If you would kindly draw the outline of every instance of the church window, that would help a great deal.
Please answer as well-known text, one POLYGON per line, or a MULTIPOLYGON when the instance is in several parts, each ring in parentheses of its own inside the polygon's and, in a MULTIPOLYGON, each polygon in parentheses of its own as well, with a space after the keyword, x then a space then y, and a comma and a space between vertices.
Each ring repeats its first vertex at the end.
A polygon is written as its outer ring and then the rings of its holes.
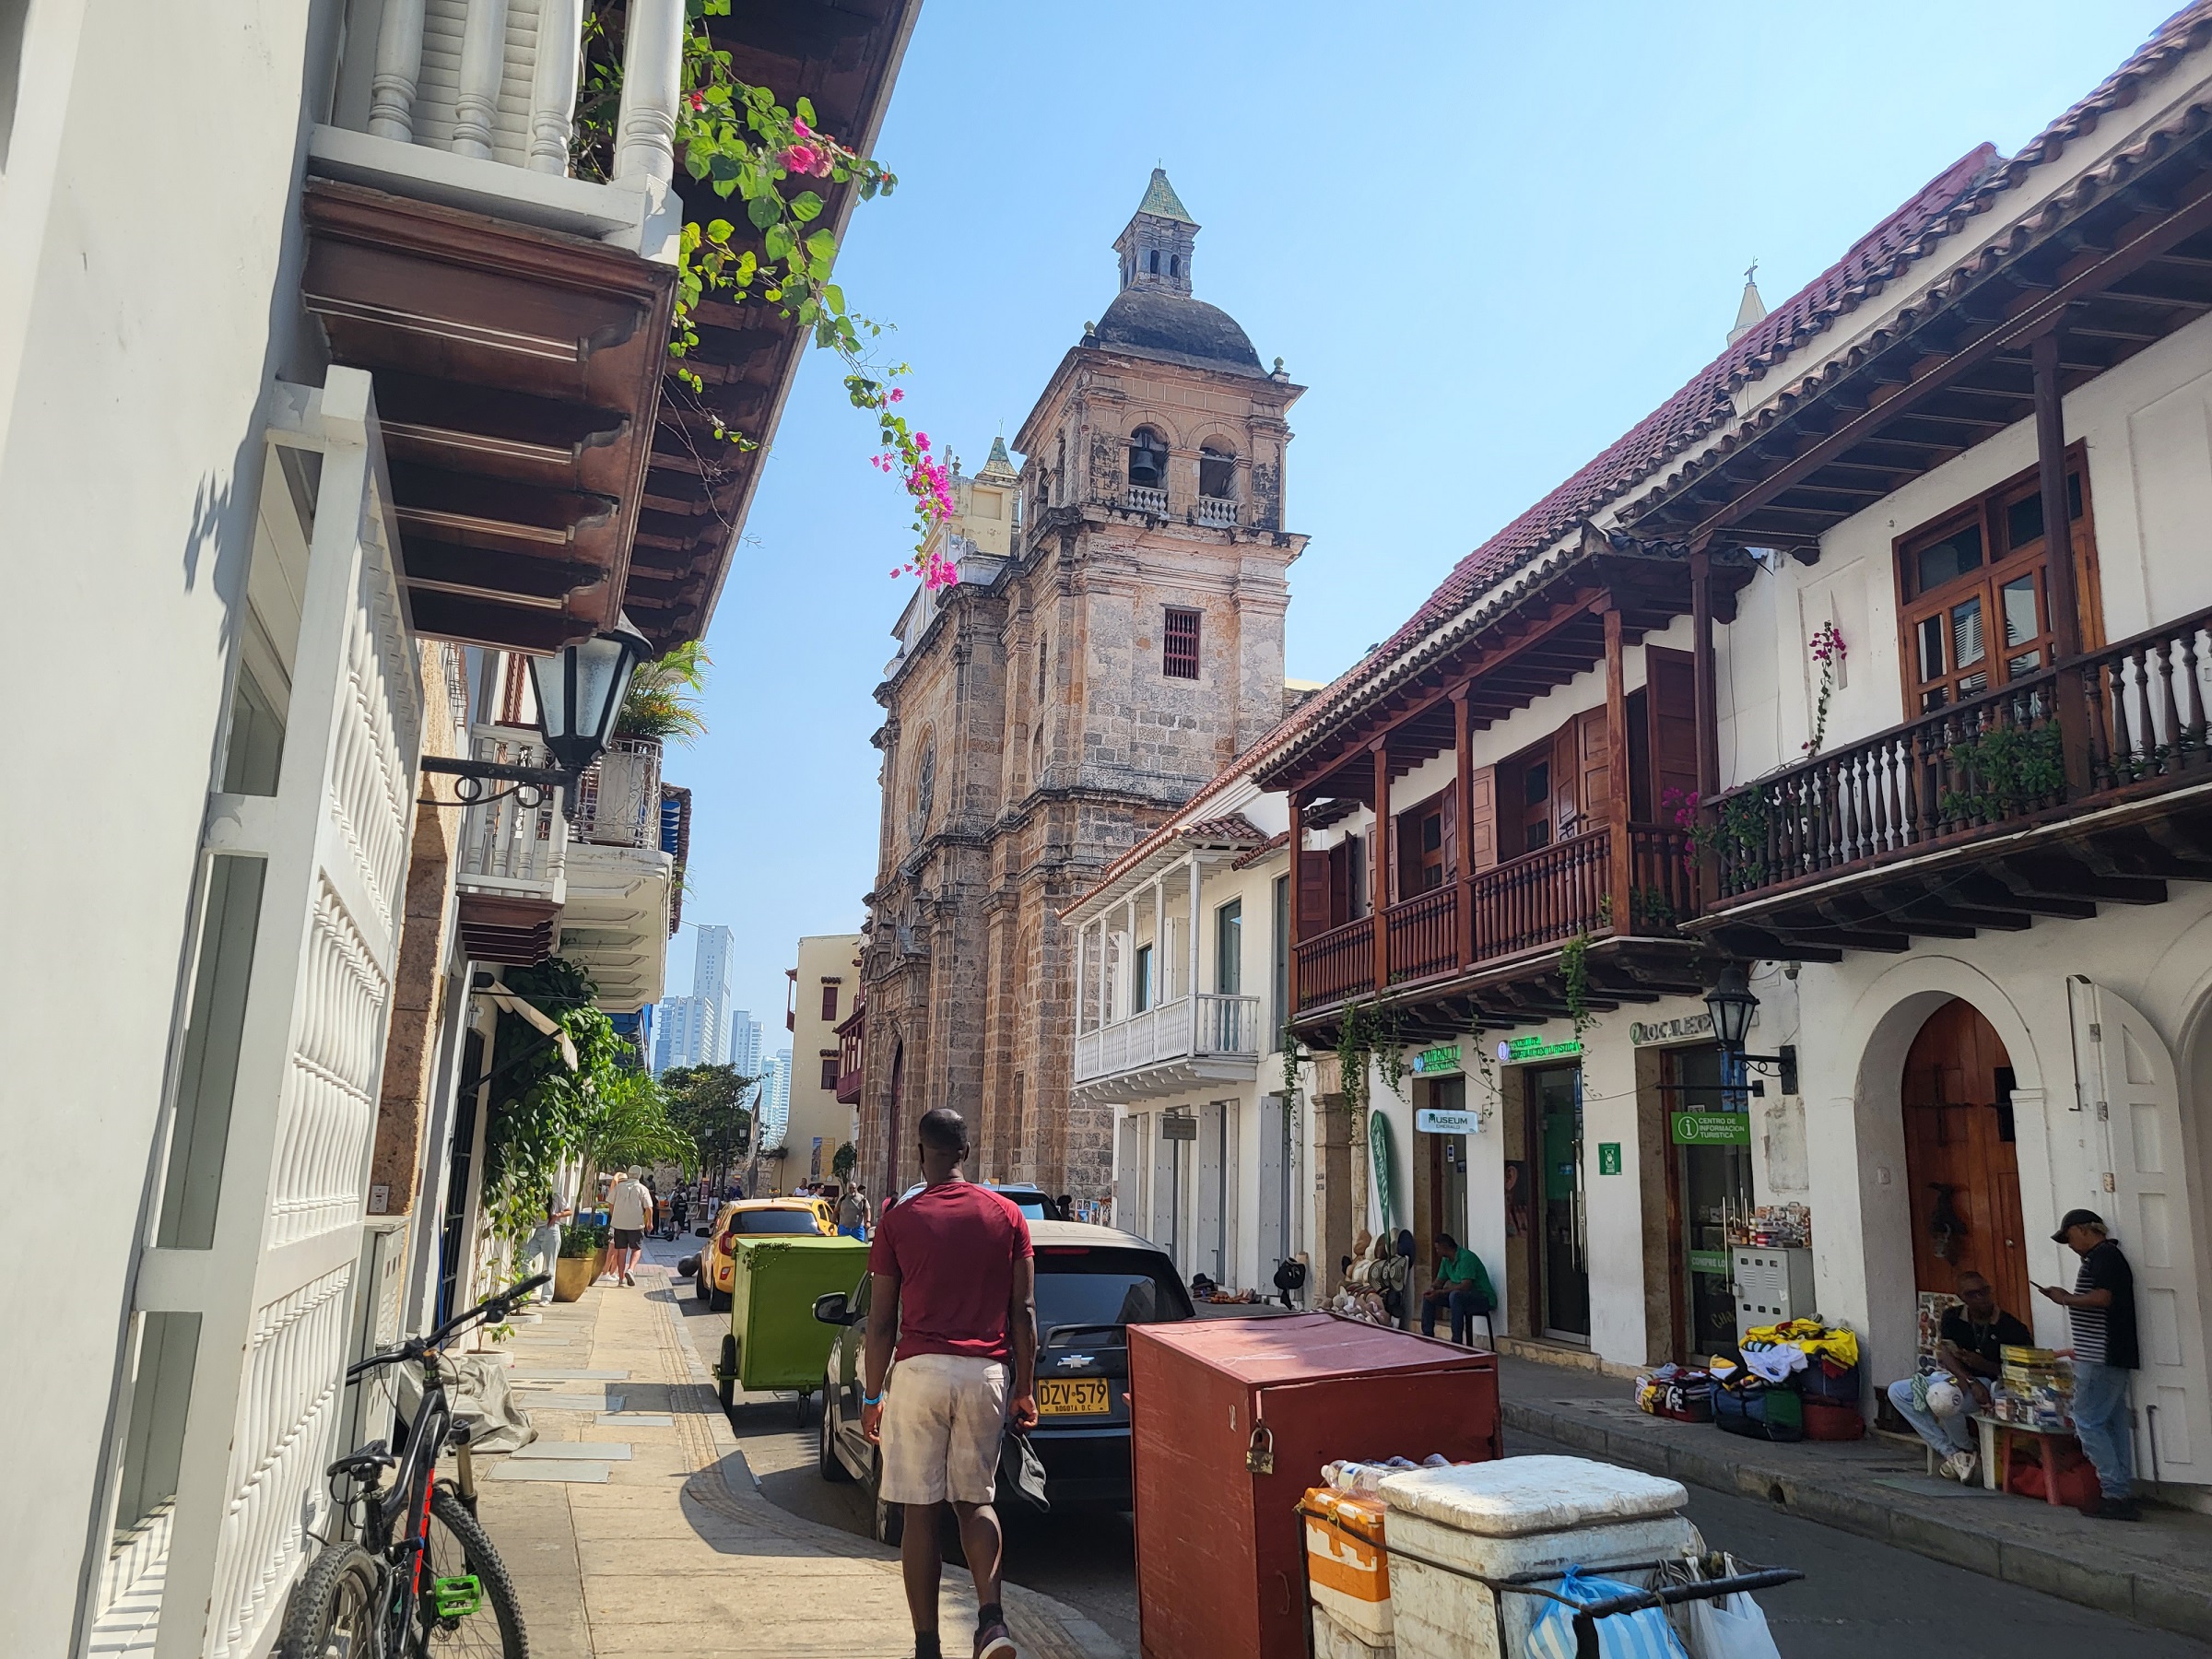
POLYGON ((1169 263, 1169 276, 1180 276, 1180 256, 1171 255, 1169 263))
POLYGON ((1132 434, 1128 464, 1128 482, 1134 488, 1164 488, 1168 455, 1166 442, 1156 430, 1148 427, 1140 427, 1132 434))
POLYGON ((917 766, 914 785, 913 808, 914 832, 918 834, 926 827, 934 803, 936 759, 934 736, 925 740, 917 766))
POLYGON ((1218 500, 1231 500, 1234 491, 1235 460, 1233 453, 1213 443, 1201 445, 1199 465, 1199 495, 1218 500))
POLYGON ((1200 677, 1199 651, 1201 613, 1194 609, 1170 606, 1165 613, 1164 634, 1163 672, 1166 677, 1195 680, 1200 677))
POLYGON ((1151 250, 1147 255, 1147 270, 1149 274, 1158 275, 1160 269, 1159 259, 1159 253, 1156 250, 1151 250))

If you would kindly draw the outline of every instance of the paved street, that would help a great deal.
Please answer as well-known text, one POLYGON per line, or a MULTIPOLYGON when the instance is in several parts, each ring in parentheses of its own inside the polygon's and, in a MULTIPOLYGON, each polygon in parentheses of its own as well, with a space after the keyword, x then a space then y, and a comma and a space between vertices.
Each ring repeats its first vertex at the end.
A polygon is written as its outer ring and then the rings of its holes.
MULTIPOLYGON (((1764 1503, 1690 1487, 1689 1514, 1710 1543, 1758 1562, 1800 1568, 1807 1579, 1760 1597, 1784 1659, 1863 1659, 1911 1651, 2009 1659, 2073 1659, 2086 1652, 2138 1659, 2173 1659, 2212 1653, 2205 1645, 1792 1515, 1764 1503)), ((1058 1516, 1010 1537, 1008 1579, 1080 1610, 1135 1655, 1138 1649, 1133 1532, 1126 1515, 1058 1516)), ((740 1404, 731 1416, 734 1432, 769 1501, 797 1515, 865 1536, 869 1520, 858 1486, 824 1483, 815 1470, 817 1423, 811 1406, 802 1426, 788 1396, 740 1404)), ((711 1358, 725 1324, 687 1294, 681 1300, 697 1350, 711 1358)), ((1572 1449, 1524 1434, 1509 1433, 1509 1453, 1578 1455, 1572 1449)), ((653 1241, 648 1252, 671 1263, 692 1249, 653 1241)))

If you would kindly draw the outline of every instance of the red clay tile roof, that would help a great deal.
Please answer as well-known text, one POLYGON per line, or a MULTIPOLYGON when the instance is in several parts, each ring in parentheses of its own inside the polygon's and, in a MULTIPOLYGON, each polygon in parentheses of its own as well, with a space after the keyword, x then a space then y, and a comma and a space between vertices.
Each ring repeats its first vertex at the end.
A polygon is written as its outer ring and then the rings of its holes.
POLYGON ((2102 114, 2130 103, 2142 85, 2212 38, 2212 0, 2197 0, 2171 18, 2122 66, 2008 161, 1986 142, 1952 163, 1852 246, 1836 264, 1782 304, 1626 434, 1460 561, 1424 604, 1385 642, 1308 700, 1236 761, 1230 770, 1241 775, 1263 767, 1309 732, 1318 730, 1369 681, 1494 585, 1733 417, 1732 391, 1754 380, 1887 286, 2033 169, 2056 158, 2070 141, 2092 130, 2102 114))
POLYGON ((1241 814, 1185 823, 1180 833, 1186 839, 1208 841, 1231 841, 1248 844, 1263 843, 1267 838, 1265 833, 1241 814))
POLYGON ((1238 870, 1244 869, 1261 862, 1272 853, 1287 846, 1289 831, 1286 830, 1270 838, 1263 844, 1241 855, 1232 862, 1231 868, 1238 870))

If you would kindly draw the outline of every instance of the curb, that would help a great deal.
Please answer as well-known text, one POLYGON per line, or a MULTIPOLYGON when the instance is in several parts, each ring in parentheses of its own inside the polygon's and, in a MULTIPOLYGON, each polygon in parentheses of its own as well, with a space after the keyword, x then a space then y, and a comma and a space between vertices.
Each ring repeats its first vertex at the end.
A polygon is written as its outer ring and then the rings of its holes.
POLYGON ((1648 1438, 1615 1433, 1583 1419, 1521 1402, 1502 1401, 1504 1426, 1606 1457, 1611 1461, 1720 1492, 1771 1501, 1805 1518, 1976 1572, 2200 1641, 2212 1641, 2212 1589, 2183 1585, 2152 1574, 2093 1566, 2050 1547, 1970 1532, 1892 1502, 1869 1498, 1852 1482, 1806 1478, 1794 1469, 1708 1453, 1689 1445, 1659 1444, 1648 1438))

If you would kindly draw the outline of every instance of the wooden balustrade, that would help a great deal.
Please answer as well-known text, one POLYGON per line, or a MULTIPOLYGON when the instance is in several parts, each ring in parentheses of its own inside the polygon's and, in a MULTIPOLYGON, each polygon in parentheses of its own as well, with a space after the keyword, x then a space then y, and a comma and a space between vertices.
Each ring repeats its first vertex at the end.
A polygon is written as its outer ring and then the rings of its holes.
POLYGON ((1455 971, 1460 967, 1458 935, 1458 895, 1455 885, 1449 883, 1399 902, 1384 911, 1390 982, 1395 984, 1455 971))
POLYGON ((1625 926, 1620 924, 1618 900, 1615 904, 1617 931, 1644 935, 1673 935, 1678 923, 1693 915, 1697 908, 1688 833, 1684 830, 1652 824, 1631 824, 1629 828, 1630 846, 1630 885, 1625 926))
POLYGON ((1974 839, 1994 830, 2023 827, 2065 809, 2076 812, 2207 770, 2205 680, 2212 669, 2212 611, 2206 611, 2013 681, 2004 687, 1819 755, 1715 801, 1700 832, 1713 841, 1723 903, 1814 875, 1974 839))
POLYGON ((1373 920, 1371 915, 1347 923, 1312 938, 1297 940, 1299 1000, 1301 1006, 1313 1006, 1369 994, 1374 989, 1372 937, 1373 920))
POLYGON ((1470 883, 1477 959, 1501 957, 1605 929, 1612 924, 1609 874, 1610 829, 1601 828, 1500 864, 1475 877, 1470 883))

